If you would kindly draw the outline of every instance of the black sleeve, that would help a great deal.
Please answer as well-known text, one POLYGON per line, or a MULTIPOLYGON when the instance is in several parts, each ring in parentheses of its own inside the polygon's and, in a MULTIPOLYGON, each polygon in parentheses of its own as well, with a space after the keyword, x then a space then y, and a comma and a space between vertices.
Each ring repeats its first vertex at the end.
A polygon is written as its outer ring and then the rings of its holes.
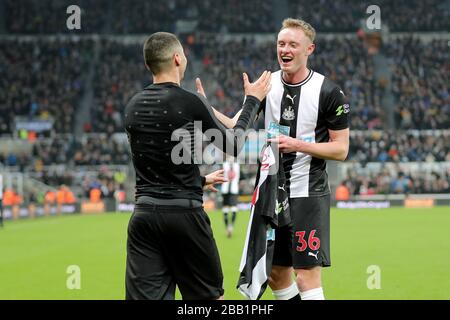
POLYGON ((265 120, 266 98, 264 98, 263 101, 261 101, 254 127, 257 130, 265 130, 265 120))
POLYGON ((205 176, 201 176, 201 183, 202 187, 205 186, 206 182, 206 177, 205 176))
POLYGON ((230 155, 237 156, 244 144, 245 131, 251 128, 256 117, 260 103, 260 102, 255 96, 247 96, 242 107, 242 111, 233 129, 227 129, 216 117, 212 108, 205 98, 199 95, 193 94, 193 99, 192 112, 194 117, 194 121, 198 120, 202 121, 202 131, 203 133, 209 129, 217 129, 221 132, 224 144, 216 144, 217 147, 230 155))
POLYGON ((324 118, 328 129, 333 130, 340 130, 345 129, 349 127, 349 115, 350 107, 347 99, 340 87, 334 84, 330 81, 326 79, 324 82, 320 99, 320 103, 324 118), (329 83, 324 83, 327 81, 329 83))
POLYGON ((262 102, 261 100, 260 106, 258 110, 258 118, 261 117, 261 111, 263 112, 262 117, 264 117, 265 113, 266 102, 266 98, 264 98, 262 102))

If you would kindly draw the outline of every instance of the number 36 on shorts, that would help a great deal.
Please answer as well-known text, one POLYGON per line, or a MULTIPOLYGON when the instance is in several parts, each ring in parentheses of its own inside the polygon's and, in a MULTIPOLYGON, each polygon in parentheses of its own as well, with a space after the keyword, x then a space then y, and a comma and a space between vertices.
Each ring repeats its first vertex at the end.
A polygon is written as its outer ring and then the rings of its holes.
POLYGON ((300 244, 296 246, 296 250, 300 252, 306 251, 307 247, 314 251, 319 249, 320 247, 320 239, 317 237, 315 237, 316 231, 316 229, 313 230, 311 230, 307 238, 307 242, 305 239, 306 231, 299 231, 295 232, 295 236, 297 240, 298 237, 298 244, 300 244))

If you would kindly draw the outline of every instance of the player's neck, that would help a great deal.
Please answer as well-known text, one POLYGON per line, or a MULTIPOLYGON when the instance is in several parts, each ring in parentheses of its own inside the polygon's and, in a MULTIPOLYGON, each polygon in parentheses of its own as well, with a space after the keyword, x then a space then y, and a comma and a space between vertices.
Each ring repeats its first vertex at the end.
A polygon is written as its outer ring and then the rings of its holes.
POLYGON ((306 66, 302 68, 297 72, 295 73, 287 73, 283 72, 282 76, 284 81, 287 83, 291 84, 295 84, 299 83, 303 81, 308 77, 310 71, 306 66))
POLYGON ((154 84, 165 83, 169 82, 178 84, 180 87, 181 80, 177 71, 178 70, 174 70, 177 72, 173 72, 161 73, 157 75, 153 75, 153 82, 154 84))

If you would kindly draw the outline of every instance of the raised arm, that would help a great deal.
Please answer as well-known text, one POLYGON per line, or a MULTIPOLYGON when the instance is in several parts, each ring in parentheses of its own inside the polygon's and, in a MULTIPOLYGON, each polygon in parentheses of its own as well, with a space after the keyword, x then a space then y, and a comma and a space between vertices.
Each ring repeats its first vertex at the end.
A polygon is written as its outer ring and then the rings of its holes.
MULTIPOLYGON (((239 117, 242 111, 242 109, 239 110, 233 118, 230 118, 219 111, 212 107, 214 114, 219 121, 227 128, 233 128, 236 124, 239 117)), ((200 78, 196 78, 196 84, 197 92, 201 95, 206 99, 206 95, 203 87, 200 78)))
POLYGON ((236 124, 238 119, 242 112, 242 109, 239 110, 236 115, 232 118, 230 118, 214 108, 213 106, 212 108, 216 117, 225 127, 229 128, 233 128, 236 124))
POLYGON ((241 111, 232 129, 234 130, 227 133, 226 127, 216 117, 213 109, 206 100, 206 99, 199 95, 196 96, 198 99, 194 107, 194 118, 202 121, 202 131, 204 132, 209 129, 218 129, 224 139, 225 145, 216 145, 216 146, 227 153, 236 156, 242 147, 243 145, 241 139, 245 136, 245 131, 252 127, 254 121, 259 108, 260 101, 263 100, 266 95, 270 90, 271 86, 271 72, 265 71, 258 80, 253 83, 248 82, 248 77, 245 73, 243 74, 244 88, 246 98, 241 111), (234 147, 230 150, 224 146, 232 146, 234 147))

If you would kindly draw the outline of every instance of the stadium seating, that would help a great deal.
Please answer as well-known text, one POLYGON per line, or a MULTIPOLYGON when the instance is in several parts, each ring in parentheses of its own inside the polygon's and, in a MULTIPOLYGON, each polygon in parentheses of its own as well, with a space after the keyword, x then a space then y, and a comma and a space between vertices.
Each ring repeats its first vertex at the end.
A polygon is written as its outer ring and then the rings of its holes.
POLYGON ((388 166, 376 166, 379 168, 370 169, 366 167, 361 167, 356 163, 341 182, 348 187, 351 195, 377 195, 400 194, 404 195, 413 194, 448 194, 450 191, 450 175, 447 168, 447 172, 439 169, 433 170, 426 170, 415 165, 411 166, 401 166, 390 162, 388 166))
POLYGON ((366 8, 370 5, 375 4, 379 6, 381 10, 383 28, 386 27, 391 31, 403 32, 422 31, 431 31, 448 30, 450 26, 449 22, 450 15, 450 11, 445 2, 437 0, 413 1, 401 0, 393 1, 385 0, 381 0, 374 3, 365 1, 354 0, 346 1, 344 5, 342 2, 328 0, 316 1, 306 1, 290 0, 290 11, 295 13, 294 16, 302 18, 314 25, 318 31, 325 32, 351 32, 361 28, 361 19, 367 17, 366 8), (418 16, 418 12, 423 13, 418 16))
POLYGON ((21 116, 29 119, 36 118, 43 119, 54 118, 53 130, 58 133, 72 133, 74 116, 84 88, 84 79, 92 46, 92 42, 88 40, 78 41, 72 39, 60 40, 46 40, 34 38, 28 41, 13 38, 0 41, 0 112, 4 121, 0 125, 0 134, 14 133, 14 117, 21 116))
POLYGON ((126 104, 133 94, 140 90, 145 86, 151 83, 151 76, 145 69, 143 61, 141 44, 125 44, 115 41, 102 41, 100 59, 98 66, 96 68, 94 84, 94 100, 91 114, 92 120, 89 130, 93 132, 123 132, 122 119, 123 110, 126 104))
POLYGON ((94 1, 84 0, 73 1, 67 0, 45 0, 41 1, 25 0, 18 1, 10 0, 6 0, 5 3, 6 30, 8 34, 46 34, 71 33, 95 33, 102 32, 102 29, 106 23, 106 13, 109 2, 105 0, 98 0, 94 1), (81 10, 81 30, 68 30, 66 26, 66 20, 69 15, 66 13, 67 7, 74 4, 78 5, 81 10))
POLYGON ((450 162, 450 148, 448 142, 450 139, 450 130, 440 131, 436 131, 416 130, 395 132, 389 131, 351 131, 351 141, 348 160, 361 163, 374 162, 386 163, 384 162, 450 162))
MULTIPOLYGON (((0 134, 11 143, 29 140, 29 148, 6 148, 0 139, 0 169, 26 174, 51 186, 79 184, 78 196, 87 196, 92 185, 100 184, 105 195, 124 182, 115 180, 114 174, 130 164, 128 149, 123 139, 111 139, 112 135, 123 134, 122 115, 126 103, 132 95, 152 81, 142 62, 142 44, 146 36, 155 31, 179 32, 189 60, 184 86, 193 89, 193 78, 201 76, 210 103, 227 115, 234 115, 242 103, 243 95, 241 75, 245 70, 253 80, 263 69, 278 70, 274 37, 279 27, 276 17, 280 12, 274 1, 228 1, 172 0, 138 1, 77 1, 82 10, 82 29, 71 32, 65 27, 66 8, 71 2, 66 0, 18 1, 6 0, 0 10, 6 18, 2 29, 7 35, 0 40, 0 134), (15 126, 17 119, 52 119, 53 126, 49 133, 22 136, 15 126), (84 109, 88 116, 77 121, 75 116, 84 109)), ((377 80, 374 56, 368 53, 367 44, 358 32, 368 4, 351 0, 344 5, 324 0, 313 2, 287 0, 289 14, 306 19, 319 31, 315 52, 310 59, 310 66, 339 84, 347 95, 351 106, 351 143, 347 162, 358 169, 339 176, 355 196, 363 194, 449 192, 449 173, 445 164, 450 162, 449 138, 450 118, 450 72, 448 40, 439 36, 439 31, 449 30, 450 11, 437 0, 413 1, 378 1, 382 11, 383 31, 432 32, 424 35, 393 35, 384 37, 381 49, 391 74, 386 81, 377 80), (435 163, 439 166, 432 170, 419 171, 411 169, 418 163, 435 163), (386 87, 391 89, 393 105, 385 106, 386 87), (322 32, 334 32, 323 37, 322 32), (427 12, 418 16, 417 11, 427 12)), ((242 182, 241 190, 251 193, 255 167, 244 169, 249 178, 242 182)))
MULTIPOLYGON (((194 21, 197 29, 210 32, 255 33, 274 32, 279 28, 275 22, 274 13, 302 18, 312 23, 319 32, 354 32, 361 27, 361 20, 367 17, 366 8, 373 3, 356 0, 351 0, 344 3, 330 0, 308 1, 288 0, 286 8, 271 0, 249 0, 245 1, 229 0, 210 1, 196 0, 155 0, 149 1, 127 0, 118 0, 111 2, 104 0, 89 1, 79 0, 77 4, 82 10, 82 28, 76 33, 113 33, 118 34, 147 33, 161 30, 175 32, 177 20, 194 21)), ((383 25, 391 31, 407 32, 420 31, 450 30, 450 11, 445 1, 433 0, 412 1, 402 0, 394 1, 383 0, 375 2, 381 9, 383 25)), ((18 1, 7 0, 5 7, 7 20, 6 25, 8 33, 32 34, 41 33, 67 33, 64 16, 67 8, 73 2, 65 0, 43 0, 39 1, 25 0, 18 1)))

